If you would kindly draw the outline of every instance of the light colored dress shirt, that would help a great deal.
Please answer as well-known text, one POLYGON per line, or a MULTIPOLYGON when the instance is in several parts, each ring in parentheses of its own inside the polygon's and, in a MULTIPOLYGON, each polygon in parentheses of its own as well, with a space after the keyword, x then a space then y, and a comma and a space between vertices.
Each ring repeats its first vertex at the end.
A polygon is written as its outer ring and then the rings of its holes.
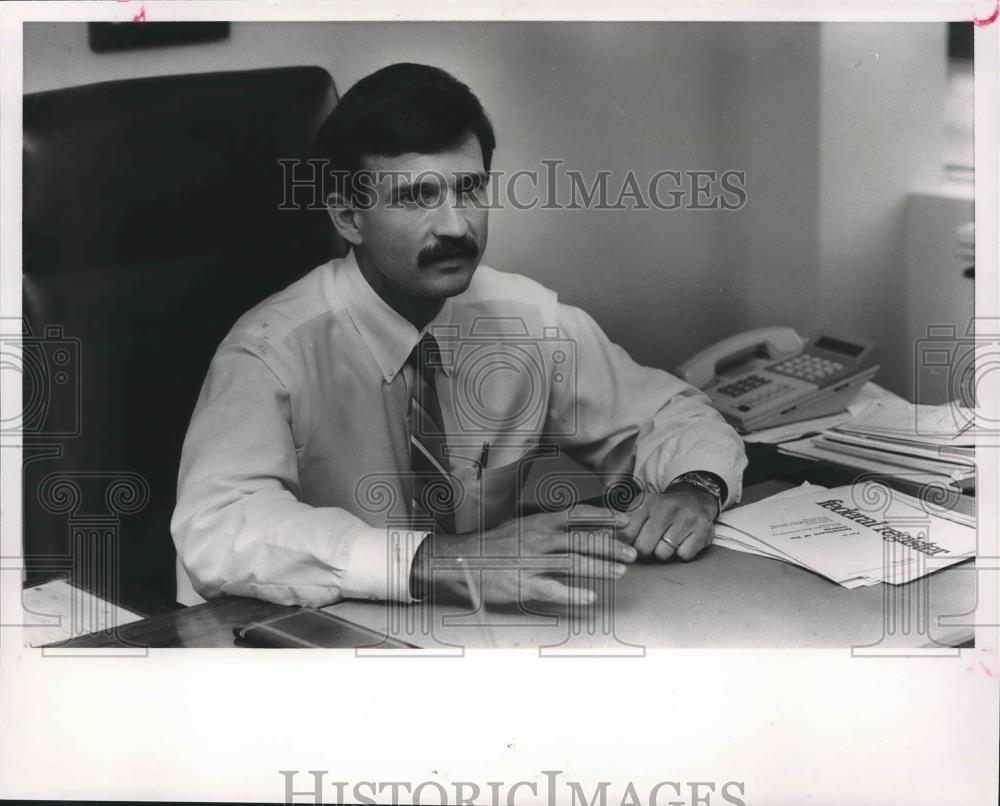
POLYGON ((727 504, 739 500, 745 457, 742 441, 699 391, 664 371, 639 366, 582 310, 559 303, 555 293, 527 278, 479 266, 467 291, 447 300, 435 319, 421 332, 382 301, 362 276, 353 254, 324 264, 242 316, 216 351, 192 417, 181 458, 177 505, 170 525, 178 553, 178 600, 187 604, 222 595, 248 596, 285 604, 322 606, 347 598, 410 601, 409 572, 416 549, 427 533, 406 525, 412 489, 409 458, 408 410, 413 371, 407 359, 425 331, 437 338, 445 362, 437 385, 455 478, 465 492, 456 513, 459 532, 483 529, 516 515, 529 465, 561 451, 600 474, 633 476, 642 484, 662 491, 680 474, 697 469, 718 475, 727 485, 727 504), (487 466, 479 465, 488 444, 487 466))

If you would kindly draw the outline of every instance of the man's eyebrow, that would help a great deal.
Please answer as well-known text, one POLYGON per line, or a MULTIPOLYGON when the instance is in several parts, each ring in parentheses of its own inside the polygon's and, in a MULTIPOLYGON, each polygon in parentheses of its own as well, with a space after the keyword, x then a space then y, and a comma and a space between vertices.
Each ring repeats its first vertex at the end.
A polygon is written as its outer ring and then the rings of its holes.
MULTIPOLYGON (((396 202, 405 193, 409 192, 417 183, 405 181, 401 176, 391 176, 390 181, 391 194, 390 197, 392 202, 396 202)), ((422 182, 427 181, 422 179, 422 182)))
POLYGON ((472 177, 478 178, 482 184, 489 180, 489 174, 484 171, 477 171, 455 172, 454 176, 461 178, 472 177))
MULTIPOLYGON (((433 183, 435 187, 439 186, 436 180, 442 175, 425 176, 420 178, 420 181, 407 181, 397 175, 391 178, 391 201, 398 201, 401 195, 423 185, 433 183)), ((484 171, 475 170, 473 171, 454 171, 451 175, 453 181, 449 183, 452 188, 459 182, 471 177, 478 179, 481 186, 489 181, 489 174, 484 171)))

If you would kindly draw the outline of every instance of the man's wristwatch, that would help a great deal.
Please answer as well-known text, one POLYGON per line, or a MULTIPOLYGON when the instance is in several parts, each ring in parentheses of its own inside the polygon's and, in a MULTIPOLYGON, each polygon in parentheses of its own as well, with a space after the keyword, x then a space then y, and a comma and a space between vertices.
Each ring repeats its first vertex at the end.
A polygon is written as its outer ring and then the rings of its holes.
POLYGON ((711 494, 716 500, 718 508, 715 518, 720 514, 727 494, 727 489, 724 481, 715 474, 703 471, 689 471, 679 476, 668 486, 667 490, 679 484, 686 484, 703 490, 711 494))

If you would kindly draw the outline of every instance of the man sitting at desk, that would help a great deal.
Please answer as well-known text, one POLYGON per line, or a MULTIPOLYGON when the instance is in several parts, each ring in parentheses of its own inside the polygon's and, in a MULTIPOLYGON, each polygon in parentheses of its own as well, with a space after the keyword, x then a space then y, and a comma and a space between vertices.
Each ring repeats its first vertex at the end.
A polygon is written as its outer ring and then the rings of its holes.
POLYGON ((316 143, 340 183, 326 199, 334 226, 352 248, 347 257, 326 263, 245 314, 220 345, 211 364, 184 443, 172 531, 180 560, 179 601, 238 594, 280 603, 323 606, 348 597, 409 602, 439 592, 463 594, 466 574, 431 569, 431 557, 560 555, 572 568, 561 572, 500 568, 482 572, 482 596, 486 603, 592 601, 591 591, 566 583, 580 577, 615 578, 636 558, 691 560, 711 542, 713 520, 724 506, 738 499, 745 458, 741 440, 697 390, 663 371, 638 366, 582 310, 559 303, 555 294, 530 279, 479 265, 487 240, 486 192, 495 140, 490 120, 469 88, 438 68, 399 63, 369 75, 346 93, 321 129, 316 143), (562 451, 599 473, 634 478, 647 493, 638 507, 624 514, 582 505, 567 513, 518 514, 525 470, 532 457, 562 451))

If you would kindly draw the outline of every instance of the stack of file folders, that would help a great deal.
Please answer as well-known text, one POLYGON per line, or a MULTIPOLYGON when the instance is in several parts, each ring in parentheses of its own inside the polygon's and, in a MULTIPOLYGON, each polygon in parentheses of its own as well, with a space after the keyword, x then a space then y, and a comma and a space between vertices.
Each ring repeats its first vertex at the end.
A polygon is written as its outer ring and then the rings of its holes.
POLYGON ((900 400, 879 400, 873 402, 854 417, 814 436, 780 444, 779 452, 819 460, 854 469, 902 479, 917 484, 949 485, 962 490, 975 488, 975 450, 971 417, 966 410, 948 405, 938 406, 913 405, 900 400))
POLYGON ((875 489, 860 485, 825 488, 807 483, 777 495, 723 512, 715 528, 715 544, 732 550, 772 558, 813 571, 848 589, 881 583, 904 584, 974 556, 976 544, 975 520, 970 516, 932 506, 909 495, 887 488, 875 489))

